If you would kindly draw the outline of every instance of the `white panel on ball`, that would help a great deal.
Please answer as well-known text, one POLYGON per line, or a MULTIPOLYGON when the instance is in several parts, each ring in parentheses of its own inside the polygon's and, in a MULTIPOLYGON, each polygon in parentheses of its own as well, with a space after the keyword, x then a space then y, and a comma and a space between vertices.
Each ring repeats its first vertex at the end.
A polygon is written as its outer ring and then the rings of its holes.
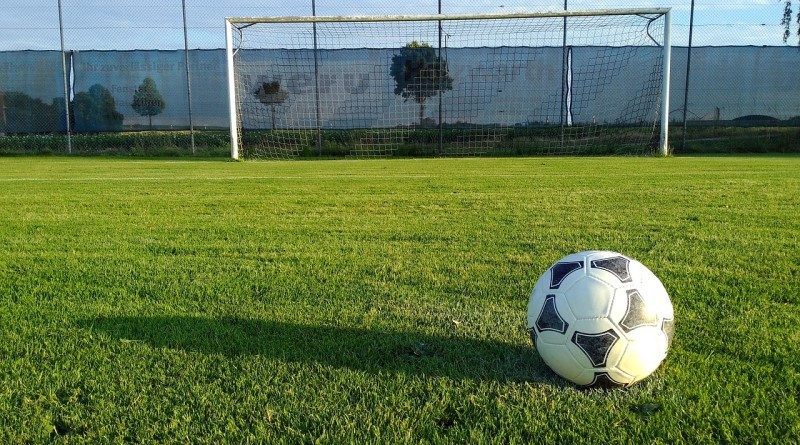
POLYGON ((573 381, 581 374, 584 369, 575 359, 572 355, 567 352, 565 345, 549 345, 537 340, 537 350, 547 365, 555 372, 565 379, 573 381))
POLYGON ((614 293, 614 288, 595 278, 586 276, 580 279, 569 288, 564 291, 565 298, 569 305, 576 319, 590 319, 607 316, 609 311, 614 293))
POLYGON ((643 327, 635 330, 630 333, 626 349, 617 366, 622 371, 635 376, 637 381, 649 375, 656 370, 666 355, 667 349, 667 344, 666 337, 657 327, 643 327))

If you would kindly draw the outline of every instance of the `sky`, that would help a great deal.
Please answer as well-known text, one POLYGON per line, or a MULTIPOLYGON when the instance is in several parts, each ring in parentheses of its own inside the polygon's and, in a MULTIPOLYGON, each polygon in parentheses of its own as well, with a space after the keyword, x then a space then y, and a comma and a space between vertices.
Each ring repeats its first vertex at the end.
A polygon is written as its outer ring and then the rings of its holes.
MULTIPOLYGON (((62 0, 65 49, 80 50, 182 49, 184 45, 181 0, 62 0)), ((784 0, 742 1, 701 0, 696 2, 693 44, 699 46, 750 45, 783 46, 781 24, 784 0)), ((285 0, 281 2, 266 2, 262 0, 186 0, 189 48, 224 48, 223 18, 227 16, 311 15, 311 0, 285 0)), ((3 0, 0 10, 0 50, 58 49, 60 44, 57 6, 54 0, 3 0)), ((387 0, 318 0, 315 5, 317 15, 428 14, 437 12, 438 2, 429 0, 407 0, 401 3, 387 0)), ((690 1, 663 0, 659 1, 605 1, 567 0, 570 10, 629 7, 673 7, 673 45, 684 46, 688 45, 690 1)), ((482 0, 441 0, 444 13, 521 12, 540 10, 557 10, 563 8, 564 1, 482 0)), ((797 45, 797 38, 793 37, 788 44, 797 45)), ((800 0, 795 2, 795 9, 800 9, 800 0)))

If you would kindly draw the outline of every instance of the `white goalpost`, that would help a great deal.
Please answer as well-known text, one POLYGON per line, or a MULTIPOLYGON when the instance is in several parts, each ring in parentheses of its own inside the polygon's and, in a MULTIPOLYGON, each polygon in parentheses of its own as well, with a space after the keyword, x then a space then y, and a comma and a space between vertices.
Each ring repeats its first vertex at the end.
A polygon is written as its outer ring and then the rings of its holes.
POLYGON ((651 8, 497 14, 393 16, 235 17, 226 18, 226 46, 232 158, 293 158, 303 156, 402 156, 651 154, 665 156, 669 153, 668 138, 670 76, 670 8, 651 8))

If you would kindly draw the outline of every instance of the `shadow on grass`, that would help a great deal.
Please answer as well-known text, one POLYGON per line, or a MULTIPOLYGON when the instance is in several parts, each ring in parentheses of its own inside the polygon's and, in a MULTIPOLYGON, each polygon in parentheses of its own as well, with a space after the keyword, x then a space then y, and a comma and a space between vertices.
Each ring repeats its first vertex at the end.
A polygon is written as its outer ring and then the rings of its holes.
POLYGON ((348 327, 316 326, 232 317, 214 318, 183 316, 159 316, 155 317, 105 317, 81 320, 79 326, 123 340, 144 342, 156 348, 168 348, 207 354, 220 354, 232 357, 251 355, 264 356, 288 362, 316 364, 354 369, 372 373, 386 372, 462 379, 529 382, 560 386, 565 385, 539 358, 532 346, 524 346, 488 340, 481 340, 455 336, 439 336, 415 332, 365 329, 348 327))

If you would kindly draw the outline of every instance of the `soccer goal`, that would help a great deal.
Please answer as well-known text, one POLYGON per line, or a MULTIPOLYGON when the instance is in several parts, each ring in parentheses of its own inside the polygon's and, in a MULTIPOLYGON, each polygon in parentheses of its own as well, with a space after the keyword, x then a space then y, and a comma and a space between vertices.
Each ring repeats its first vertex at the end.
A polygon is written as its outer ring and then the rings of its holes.
POLYGON ((614 10, 468 15, 313 17, 243 17, 226 19, 226 35, 232 158, 291 158, 301 156, 424 156, 505 155, 668 154, 670 36, 670 9, 618 9, 614 10))

